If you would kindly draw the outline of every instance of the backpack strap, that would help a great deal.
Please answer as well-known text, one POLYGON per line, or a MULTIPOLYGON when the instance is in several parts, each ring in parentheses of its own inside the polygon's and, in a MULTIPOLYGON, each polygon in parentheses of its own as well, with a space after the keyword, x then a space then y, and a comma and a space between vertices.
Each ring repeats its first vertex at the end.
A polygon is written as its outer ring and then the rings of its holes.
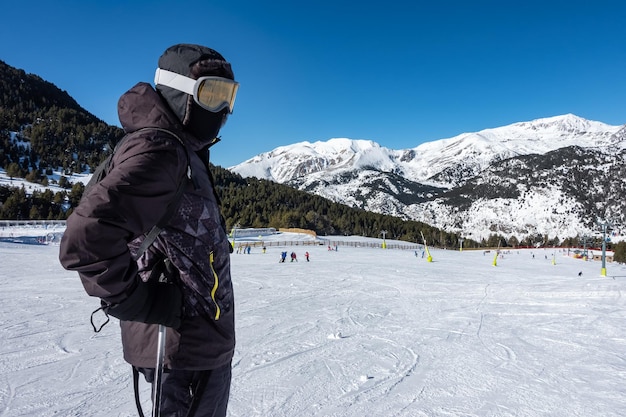
POLYGON ((155 241, 157 237, 176 211, 180 203, 185 187, 186 181, 181 181, 179 185, 176 193, 173 199, 168 206, 165 213, 157 223, 151 229, 145 236, 145 237, 137 251, 135 258, 136 259, 140 258, 150 245, 155 241))
POLYGON ((133 379, 133 383, 135 402, 138 412, 139 417, 145 417, 143 411, 140 400, 139 389, 139 371, 136 366, 132 366, 133 379))

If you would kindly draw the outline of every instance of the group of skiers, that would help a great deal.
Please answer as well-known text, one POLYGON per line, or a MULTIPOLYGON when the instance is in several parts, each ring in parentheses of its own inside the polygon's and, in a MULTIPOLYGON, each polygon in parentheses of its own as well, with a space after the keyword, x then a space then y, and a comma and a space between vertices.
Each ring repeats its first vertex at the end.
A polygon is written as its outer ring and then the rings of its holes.
MULTIPOLYGON (((251 254, 251 245, 246 245, 240 244, 237 248, 236 254, 251 254)), ((287 251, 283 251, 280 258, 279 263, 283 263, 287 260, 288 253, 287 251)), ((297 255, 293 250, 290 255, 291 262, 298 262, 297 255)), ((304 255, 307 262, 311 261, 310 260, 310 255, 307 250, 304 255)), ((266 253, 267 249, 264 245, 261 252, 266 253)))
POLYGON ((251 252, 251 248, 249 245, 243 246, 244 245, 239 245, 237 249, 237 254, 250 254, 251 252))
MULTIPOLYGON (((283 251, 282 253, 281 251, 281 257, 279 261, 279 263, 283 263, 286 261, 287 257, 287 251, 283 251)), ((290 255, 291 261, 292 262, 298 262, 296 253, 292 251, 290 255)), ((308 263, 310 260, 310 256, 309 251, 305 252, 305 258, 308 263)))

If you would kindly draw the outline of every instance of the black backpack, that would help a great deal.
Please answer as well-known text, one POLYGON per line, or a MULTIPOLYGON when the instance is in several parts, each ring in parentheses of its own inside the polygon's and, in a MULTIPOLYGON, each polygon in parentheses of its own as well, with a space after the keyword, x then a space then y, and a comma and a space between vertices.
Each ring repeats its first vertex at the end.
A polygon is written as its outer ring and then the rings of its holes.
POLYGON ((185 150, 187 158, 187 168, 185 177, 181 179, 176 193, 173 199, 168 205, 166 212, 152 229, 148 232, 137 252, 135 259, 138 259, 154 241, 171 218, 178 207, 185 188, 186 180, 192 180, 192 174, 191 163, 188 150, 181 138, 173 132, 166 129, 155 127, 146 127, 125 135, 116 145, 113 151, 95 170, 90 180, 86 186, 83 195, 84 199, 88 194, 90 189, 107 175, 109 170, 111 161, 116 151, 121 145, 125 141, 130 137, 138 133, 150 130, 154 130, 166 133, 177 139, 177 140, 185 150))
MULTIPOLYGON (((180 203, 187 181, 192 180, 192 176, 191 161, 188 150, 181 138, 173 132, 165 129, 154 127, 146 127, 125 135, 116 145, 113 151, 103 162, 99 164, 85 188, 82 198, 87 198, 90 189, 104 178, 105 178, 109 171, 112 158, 123 142, 134 135, 147 130, 157 130, 168 134, 177 139, 177 140, 185 150, 187 158, 187 168, 186 173, 180 181, 175 195, 168 205, 167 210, 157 223, 147 233, 134 258, 136 260, 140 258, 147 249, 154 241, 172 217, 180 203)), ((94 321, 94 315, 99 311, 104 309, 101 307, 92 312, 90 320, 93 330, 98 334, 109 321, 108 314, 105 313, 106 317, 106 321, 97 327, 94 321)))

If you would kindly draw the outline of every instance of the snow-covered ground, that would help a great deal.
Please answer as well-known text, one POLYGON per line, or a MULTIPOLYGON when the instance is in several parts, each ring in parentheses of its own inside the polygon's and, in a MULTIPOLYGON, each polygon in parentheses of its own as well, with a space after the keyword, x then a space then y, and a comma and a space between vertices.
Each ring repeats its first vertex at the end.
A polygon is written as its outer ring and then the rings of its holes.
MULTIPOLYGON (((24 187, 27 194, 37 191, 42 192, 49 188, 54 193, 61 191, 69 192, 71 189, 65 189, 57 185, 62 175, 62 173, 58 171, 54 171, 53 175, 47 177, 52 181, 47 187, 40 184, 27 181, 23 178, 11 178, 6 175, 6 171, 0 167, 0 186, 9 187, 15 187, 19 188, 24 187)), ((91 177, 91 174, 75 174, 66 177, 71 184, 82 182, 85 186, 91 177)))
MULTIPOLYGON (((543 249, 512 251, 496 259, 493 252, 430 250, 434 262, 422 258, 421 251, 339 246, 337 251, 328 251, 326 244, 305 246, 302 241, 284 247, 268 246, 266 254, 257 246, 248 254, 232 254, 237 307, 238 344, 233 363, 233 376, 229 414, 234 417, 371 416, 464 416, 626 416, 626 302, 622 295, 626 290, 626 265, 607 264, 608 277, 600 277, 600 262, 584 261, 543 249), (299 262, 278 263, 280 251, 296 251, 299 262), (304 261, 305 250, 311 254, 310 262, 304 261)), ((117 323, 108 324, 99 334, 93 332, 88 318, 99 302, 85 294, 75 273, 64 271, 57 261, 58 247, 0 243, 0 416, 135 416, 130 366, 123 361, 117 323)), ((149 385, 142 381, 141 394, 147 415, 150 409, 149 385)))

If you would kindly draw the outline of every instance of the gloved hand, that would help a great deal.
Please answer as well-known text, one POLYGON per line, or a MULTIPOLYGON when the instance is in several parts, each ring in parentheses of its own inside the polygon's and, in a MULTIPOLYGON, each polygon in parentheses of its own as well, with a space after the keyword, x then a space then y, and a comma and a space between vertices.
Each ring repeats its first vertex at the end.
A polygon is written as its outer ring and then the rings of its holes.
POLYGON ((138 277, 136 287, 127 299, 118 304, 108 305, 103 301, 103 307, 107 314, 126 321, 136 321, 151 324, 162 324, 168 327, 176 328, 180 327, 182 318, 182 303, 183 299, 182 292, 176 283, 160 282, 168 276, 168 264, 163 268, 155 268, 149 280, 145 282, 138 277))

